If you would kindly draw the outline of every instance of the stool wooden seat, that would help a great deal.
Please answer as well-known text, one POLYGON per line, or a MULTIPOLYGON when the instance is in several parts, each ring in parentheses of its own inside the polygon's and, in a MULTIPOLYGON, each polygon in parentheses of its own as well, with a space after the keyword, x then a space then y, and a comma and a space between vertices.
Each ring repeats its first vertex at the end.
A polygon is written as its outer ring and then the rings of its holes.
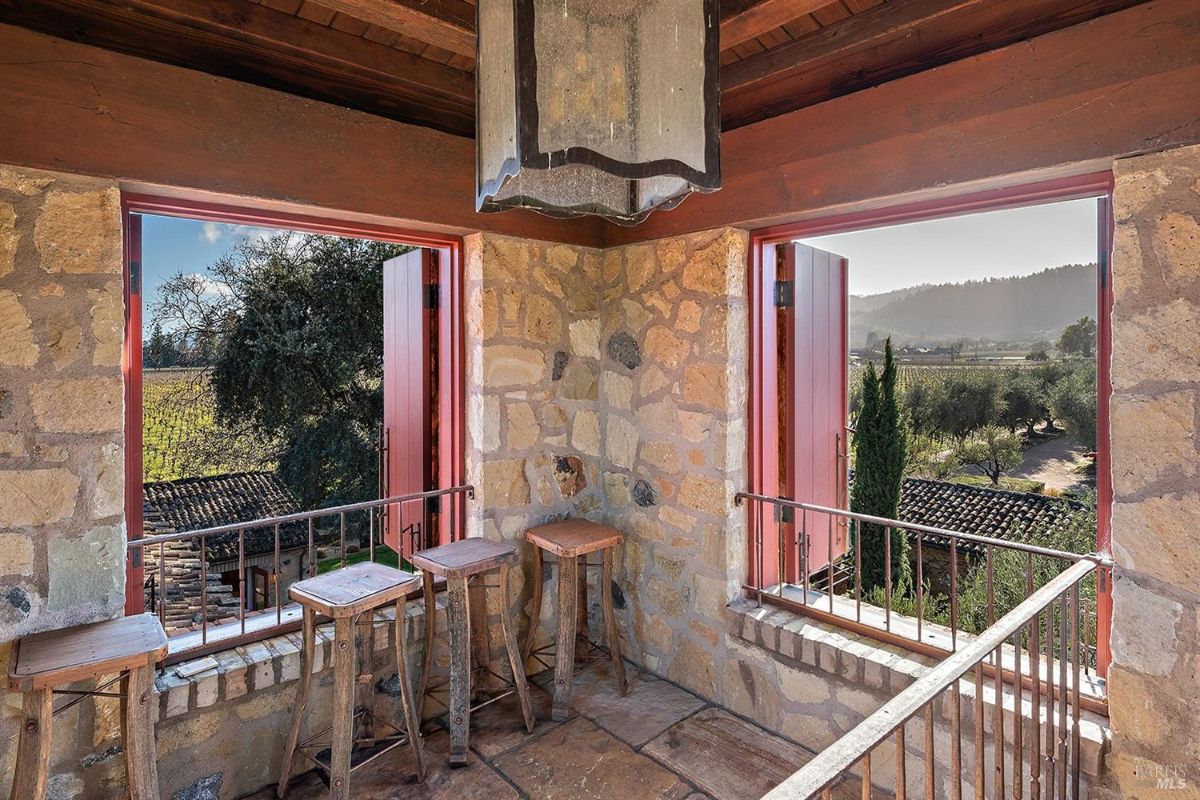
POLYGON ((418 716, 408 675, 405 600, 422 585, 418 576, 372 562, 362 562, 294 583, 289 588, 289 597, 303 607, 302 671, 277 790, 280 799, 286 794, 294 754, 298 752, 329 776, 330 796, 339 800, 350 797, 350 773, 360 765, 406 742, 413 753, 418 783, 424 779, 425 766, 418 716), (374 616, 377 609, 390 604, 395 608, 394 637, 397 675, 400 688, 403 724, 375 719, 373 709, 375 679, 371 673, 374 648, 374 616), (319 614, 334 620, 332 727, 299 743, 299 736, 311 685, 316 643, 316 618, 319 614), (366 627, 356 641, 354 626, 356 621, 366 627), (377 736, 376 722, 393 732, 377 736), (331 735, 327 744, 318 743, 327 733, 331 735))
MULTIPOLYGON (((432 662, 435 605, 434 582, 437 577, 445 578, 447 593, 447 617, 450 652, 449 696, 450 764, 457 767, 467 763, 471 701, 476 672, 490 672, 490 646, 485 635, 479 636, 474 654, 478 663, 472 666, 471 602, 468 591, 468 582, 494 570, 498 571, 498 589, 501 595, 500 620, 512 676, 509 690, 487 700, 491 702, 513 691, 517 693, 527 731, 533 731, 534 722, 525 674, 509 613, 508 598, 508 580, 511 567, 518 557, 516 546, 480 538, 470 538, 415 553, 410 561, 424 572, 424 592, 426 607, 426 647, 421 689, 421 704, 432 689, 429 682, 432 662)), ((484 612, 481 595, 477 612, 484 612)))
POLYGON ((168 652, 167 638, 156 616, 145 614, 31 635, 16 641, 10 663, 9 690, 24 692, 24 711, 11 795, 12 800, 42 800, 46 787, 51 741, 52 694, 59 693, 110 696, 100 690, 63 693, 55 687, 119 672, 121 687, 122 738, 130 800, 158 800, 159 795, 153 727, 155 718, 154 667, 168 652))
POLYGON ((580 562, 587 568, 587 554, 602 551, 601 601, 606 629, 607 658, 611 659, 622 697, 627 693, 627 681, 621 657, 611 590, 613 555, 614 548, 623 540, 623 534, 615 528, 580 519, 562 521, 528 529, 524 537, 538 549, 534 559, 532 608, 530 628, 523 653, 526 663, 533 654, 533 644, 541 612, 543 571, 542 550, 558 557, 560 567, 558 579, 557 638, 554 646, 555 666, 553 720, 564 721, 568 715, 576 659, 575 646, 577 636, 581 633, 587 640, 587 579, 580 562))

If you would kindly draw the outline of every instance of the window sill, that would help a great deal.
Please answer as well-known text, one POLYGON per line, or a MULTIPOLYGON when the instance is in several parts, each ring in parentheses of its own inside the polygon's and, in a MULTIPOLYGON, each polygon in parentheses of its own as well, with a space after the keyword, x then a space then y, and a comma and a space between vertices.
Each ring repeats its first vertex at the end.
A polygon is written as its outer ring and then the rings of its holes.
MULTIPOLYGON (((849 684, 866 691, 853 712, 864 717, 927 673, 938 659, 907 650, 899 645, 887 644, 789 610, 766 605, 759 606, 749 598, 737 598, 727 608, 727 632, 749 644, 767 651, 795 668, 821 672, 836 677, 838 685, 849 684)), ((1111 739, 1107 717, 1082 709, 1080 723, 1081 771, 1093 781, 1100 776, 1111 739)), ((1002 690, 1005 741, 1011 743, 1014 729, 1015 695, 1007 684, 1002 690)), ((964 679, 960 684, 962 720, 973 719, 975 686, 973 681, 964 679)), ((990 680, 984 685, 985 731, 991 735, 996 699, 994 688, 990 680)), ((1030 742, 1033 714, 1029 693, 1024 692, 1020 711, 1025 741, 1030 742)), ((935 708, 941 720, 950 721, 950 697, 944 693, 935 708)), ((1042 725, 1043 736, 1048 726, 1042 725)))

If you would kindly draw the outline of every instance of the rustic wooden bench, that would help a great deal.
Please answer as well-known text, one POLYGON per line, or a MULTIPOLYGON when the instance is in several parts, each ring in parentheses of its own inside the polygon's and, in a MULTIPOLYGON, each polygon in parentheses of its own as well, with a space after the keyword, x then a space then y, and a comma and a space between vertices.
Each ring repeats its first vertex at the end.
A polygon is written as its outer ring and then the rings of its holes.
POLYGON ((12 800, 41 800, 46 790, 50 752, 54 693, 76 695, 76 702, 86 696, 120 696, 122 739, 130 800, 159 800, 154 730, 155 708, 154 667, 168 652, 167 638, 158 620, 151 614, 132 616, 31 635, 16 641, 10 663, 9 690, 24 692, 22 722, 11 795, 12 800), (117 673, 121 687, 118 694, 102 691, 115 680, 88 691, 56 688, 117 673))

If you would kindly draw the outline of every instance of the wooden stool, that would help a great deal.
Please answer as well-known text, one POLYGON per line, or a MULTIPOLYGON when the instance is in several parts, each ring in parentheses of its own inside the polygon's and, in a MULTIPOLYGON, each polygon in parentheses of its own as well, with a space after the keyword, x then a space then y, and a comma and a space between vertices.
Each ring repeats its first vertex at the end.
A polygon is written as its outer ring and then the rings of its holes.
MULTIPOLYGON (((509 614, 508 599, 508 579, 511 566, 517 559, 517 547, 480 538, 469 538, 416 553, 411 559, 413 564, 424 571, 424 594, 426 606, 426 647, 421 689, 422 707, 426 694, 441 687, 429 687, 435 622, 434 576, 445 577, 447 589, 447 619, 450 650, 449 701, 450 754, 449 761, 452 767, 467 764, 471 700, 477 672, 490 674, 505 684, 504 691, 484 701, 490 703, 515 691, 518 696, 527 731, 533 732, 534 720, 525 675, 509 614), (468 581, 493 570, 499 570, 498 588, 501 595, 501 626, 513 677, 510 682, 490 670, 490 647, 484 635, 476 643, 476 665, 472 667, 471 607, 468 592, 468 581)), ((482 597, 477 595, 478 612, 484 612, 482 597)), ((484 587, 479 583, 477 587, 481 592, 484 587)))
POLYGON ((153 615, 145 614, 31 635, 16 641, 10 662, 9 690, 24 692, 23 717, 11 794, 12 800, 41 800, 45 793, 50 753, 52 694, 73 694, 79 699, 87 695, 112 697, 116 694, 102 691, 108 684, 91 691, 59 690, 55 687, 120 672, 121 730, 130 800, 159 800, 159 789, 153 728, 155 718, 154 665, 168 653, 167 638, 158 620, 153 615))
MULTIPOLYGON (((525 538, 536 547, 533 576, 533 597, 530 628, 524 651, 525 662, 533 655, 533 643, 541 612, 542 590, 542 550, 559 557, 557 638, 555 645, 555 671, 553 717, 555 721, 567 720, 574 670, 576 636, 583 635, 586 646, 601 650, 587 639, 587 554, 598 550, 602 551, 601 596, 608 648, 605 658, 611 659, 622 697, 626 694, 628 687, 620 651, 611 591, 613 548, 622 541, 623 536, 619 530, 586 520, 568 520, 526 530, 525 538), (581 559, 585 570, 578 568, 581 559)), ((600 662, 594 661, 583 668, 589 668, 600 662)))
POLYGON ((376 563, 362 562, 294 583, 289 587, 289 597, 303 606, 303 640, 300 682, 276 794, 282 799, 288 787, 293 756, 297 750, 329 776, 330 796, 339 800, 350 797, 350 774, 357 767, 395 747, 408 743, 415 759, 417 782, 424 780, 425 765, 417 714, 408 677, 405 602, 407 595, 419 588, 419 577, 376 563), (376 720, 373 715, 374 677, 370 672, 374 645, 374 610, 393 603, 396 616, 394 626, 396 666, 404 718, 403 726, 384 720, 376 720), (298 744, 304 710, 308 700, 314 661, 317 613, 333 619, 335 631, 333 650, 334 680, 331 727, 298 744), (367 627, 356 643, 354 632, 355 621, 367 627), (376 721, 394 732, 376 736, 376 721), (329 732, 330 744, 313 744, 329 732), (366 672, 359 674, 355 662, 360 660, 366 672))

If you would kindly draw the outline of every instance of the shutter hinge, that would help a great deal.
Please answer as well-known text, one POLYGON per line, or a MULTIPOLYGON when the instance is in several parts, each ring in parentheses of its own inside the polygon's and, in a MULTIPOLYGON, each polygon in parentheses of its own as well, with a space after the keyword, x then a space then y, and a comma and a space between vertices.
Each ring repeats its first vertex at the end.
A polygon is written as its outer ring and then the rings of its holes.
POLYGON ((424 287, 425 292, 424 305, 425 309, 437 310, 440 306, 440 286, 437 284, 429 284, 424 287))
POLYGON ((783 308, 789 308, 794 306, 794 281, 788 280, 778 280, 775 284, 775 293, 774 302, 776 307, 783 308))

